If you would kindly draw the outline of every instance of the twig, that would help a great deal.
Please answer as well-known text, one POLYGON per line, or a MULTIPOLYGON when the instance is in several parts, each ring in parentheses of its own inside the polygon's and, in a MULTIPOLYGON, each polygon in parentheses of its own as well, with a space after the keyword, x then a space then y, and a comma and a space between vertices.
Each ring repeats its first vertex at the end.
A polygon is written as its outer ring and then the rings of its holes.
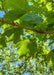
POLYGON ((3 4, 3 0, 2 3, 2 9, 6 14, 6 9, 5 11, 3 4))
POLYGON ((10 23, 3 20, 0 20, 0 22, 5 23, 3 24, 8 24, 14 26, 23 28, 29 30, 42 34, 53 34, 54 36, 54 32, 43 31, 39 30, 40 31, 37 30, 26 27, 21 26, 23 25, 18 25, 14 23, 10 23))

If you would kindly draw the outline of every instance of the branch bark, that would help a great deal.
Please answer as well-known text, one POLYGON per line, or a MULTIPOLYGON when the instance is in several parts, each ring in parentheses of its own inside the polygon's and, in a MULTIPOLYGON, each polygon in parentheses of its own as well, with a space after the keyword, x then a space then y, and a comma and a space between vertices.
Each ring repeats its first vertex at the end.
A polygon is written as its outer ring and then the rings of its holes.
POLYGON ((42 34, 53 34, 54 36, 54 32, 43 31, 39 30, 40 31, 37 30, 26 27, 21 26, 23 25, 18 25, 14 23, 10 23, 3 20, 0 20, 0 22, 5 23, 3 24, 8 24, 14 26, 23 28, 29 30, 42 34))
POLYGON ((3 4, 3 0, 2 3, 2 9, 6 14, 6 9, 5 11, 3 4))

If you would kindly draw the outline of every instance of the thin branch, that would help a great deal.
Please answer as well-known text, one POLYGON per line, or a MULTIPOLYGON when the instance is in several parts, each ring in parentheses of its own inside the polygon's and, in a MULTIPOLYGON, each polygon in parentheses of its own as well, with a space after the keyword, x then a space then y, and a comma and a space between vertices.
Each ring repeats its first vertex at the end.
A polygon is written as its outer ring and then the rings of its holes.
POLYGON ((53 34, 54 36, 54 32, 43 31, 39 30, 40 31, 37 30, 26 27, 21 26, 23 25, 18 25, 14 23, 10 23, 3 20, 0 20, 0 22, 5 23, 3 24, 8 24, 14 26, 23 28, 29 30, 42 34, 53 34))
POLYGON ((3 4, 3 0, 2 3, 2 9, 6 14, 6 9, 5 11, 3 4))

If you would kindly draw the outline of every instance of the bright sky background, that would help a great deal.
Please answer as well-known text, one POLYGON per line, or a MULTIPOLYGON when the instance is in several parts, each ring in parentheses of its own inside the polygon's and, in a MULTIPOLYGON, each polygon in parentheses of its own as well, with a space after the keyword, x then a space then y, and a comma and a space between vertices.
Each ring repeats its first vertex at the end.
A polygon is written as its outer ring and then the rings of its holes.
POLYGON ((0 18, 4 16, 2 15, 6 14, 2 11, 0 11, 0 18))

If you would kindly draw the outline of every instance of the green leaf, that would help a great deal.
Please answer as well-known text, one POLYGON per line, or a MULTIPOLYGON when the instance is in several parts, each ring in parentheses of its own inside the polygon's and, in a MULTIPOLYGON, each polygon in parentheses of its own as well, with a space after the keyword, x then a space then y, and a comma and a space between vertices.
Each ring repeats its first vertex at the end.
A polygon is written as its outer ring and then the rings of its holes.
POLYGON ((20 10, 20 9, 25 11, 26 9, 26 12, 28 8, 29 10, 28 5, 28 4, 27 0, 23 0, 25 1, 21 0, 20 1, 18 0, 6 0, 5 3, 6 3, 5 8, 11 9, 15 9, 16 11, 16 9, 20 10))
POLYGON ((21 41, 17 44, 18 46, 18 52, 19 56, 24 56, 24 55, 32 57, 30 56, 34 57, 38 57, 35 55, 39 55, 37 54, 42 53, 44 51, 40 49, 42 49, 42 47, 41 46, 36 44, 35 40, 31 40, 28 39, 21 41), (41 52, 39 51, 41 50, 41 52))
POLYGON ((12 21, 11 22, 18 19, 27 12, 23 11, 24 10, 10 10, 12 11, 8 11, 4 16, 4 19, 8 21, 12 21))
POLYGON ((2 48, 6 47, 5 35, 4 37, 3 35, 0 39, 0 48, 2 48))
POLYGON ((11 40, 12 41, 15 43, 17 43, 20 39, 20 35, 24 34, 23 33, 23 32, 22 28, 10 28, 12 29, 8 29, 4 32, 3 36, 7 36, 9 41, 11 40))
POLYGON ((26 21, 37 22, 43 22, 43 20, 40 16, 36 14, 31 13, 29 14, 24 14, 26 15, 22 16, 21 20, 22 19, 26 21))

